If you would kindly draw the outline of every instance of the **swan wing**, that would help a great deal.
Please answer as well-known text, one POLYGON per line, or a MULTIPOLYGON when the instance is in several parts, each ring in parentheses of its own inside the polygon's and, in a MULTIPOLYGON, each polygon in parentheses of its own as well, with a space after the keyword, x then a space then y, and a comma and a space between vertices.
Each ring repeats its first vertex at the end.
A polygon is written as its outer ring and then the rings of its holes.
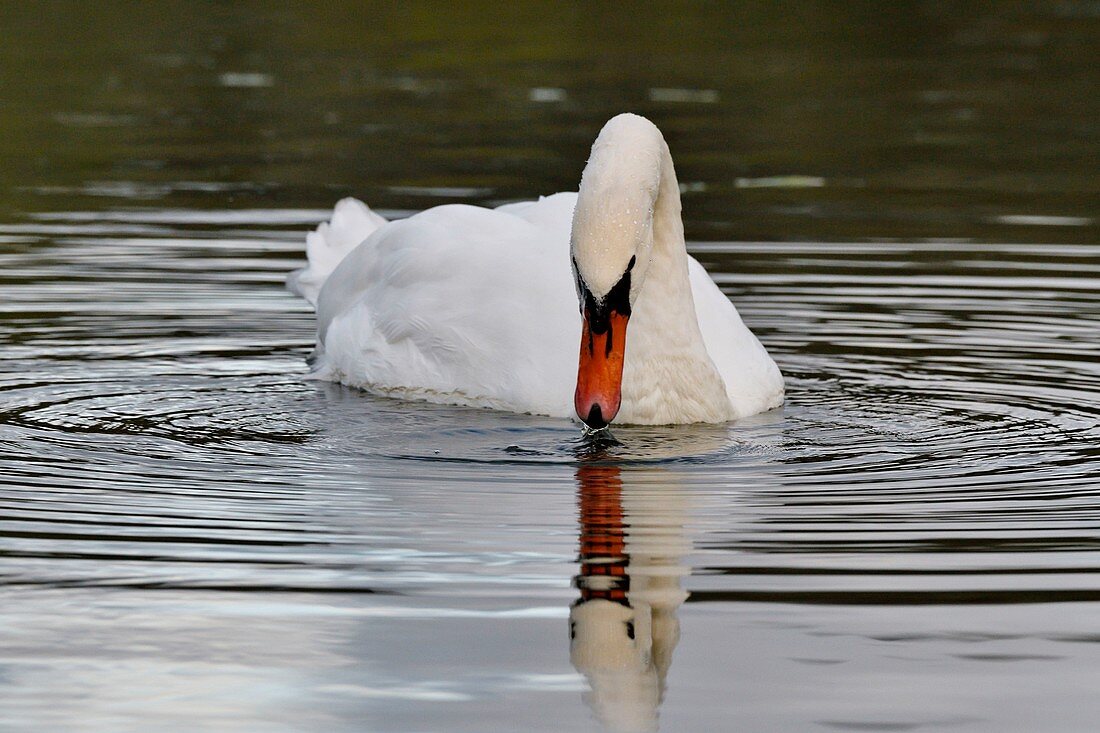
POLYGON ((562 416, 571 412, 576 345, 579 341, 580 326, 568 261, 568 240, 517 212, 448 204, 380 227, 342 260, 325 283, 317 301, 319 344, 317 367, 319 376, 390 395, 562 416))

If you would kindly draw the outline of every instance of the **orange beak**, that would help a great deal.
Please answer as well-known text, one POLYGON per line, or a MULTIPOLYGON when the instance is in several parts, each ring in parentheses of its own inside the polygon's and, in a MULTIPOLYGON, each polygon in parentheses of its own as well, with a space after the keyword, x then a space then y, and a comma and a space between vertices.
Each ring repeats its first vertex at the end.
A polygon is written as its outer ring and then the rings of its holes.
POLYGON ((586 307, 584 314, 575 397, 575 408, 578 416, 589 428, 598 429, 606 427, 618 412, 621 400, 621 385, 625 351, 627 325, 629 317, 611 309, 606 320, 599 325, 607 327, 598 334, 592 327, 590 313, 586 307))

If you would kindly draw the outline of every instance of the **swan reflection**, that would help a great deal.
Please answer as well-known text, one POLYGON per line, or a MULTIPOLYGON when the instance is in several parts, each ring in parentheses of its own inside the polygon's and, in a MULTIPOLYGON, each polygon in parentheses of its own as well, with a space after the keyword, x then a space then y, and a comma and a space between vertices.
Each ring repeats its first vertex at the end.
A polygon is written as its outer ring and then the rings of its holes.
POLYGON ((626 469, 613 465, 586 464, 577 470, 580 529, 580 572, 574 579, 579 596, 570 609, 570 661, 586 678, 590 687, 584 698, 602 724, 615 731, 651 731, 657 729, 658 709, 664 694, 665 680, 680 633, 676 611, 689 594, 681 588, 681 578, 689 572, 681 560, 691 549, 684 530, 687 494, 665 479, 664 472, 646 468, 626 469))

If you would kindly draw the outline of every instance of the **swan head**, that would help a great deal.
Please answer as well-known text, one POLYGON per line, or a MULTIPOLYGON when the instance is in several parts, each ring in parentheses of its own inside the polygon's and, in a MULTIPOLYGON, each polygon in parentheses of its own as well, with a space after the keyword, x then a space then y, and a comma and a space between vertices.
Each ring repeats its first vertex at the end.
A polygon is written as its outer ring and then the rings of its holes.
POLYGON ((645 118, 628 113, 611 118, 598 135, 582 177, 572 225, 571 242, 572 263, 583 322, 575 401, 577 416, 592 429, 605 428, 618 412, 621 400, 621 384, 626 344, 627 324, 649 267, 653 243, 653 216, 661 181, 661 167, 668 150, 659 129, 645 118))

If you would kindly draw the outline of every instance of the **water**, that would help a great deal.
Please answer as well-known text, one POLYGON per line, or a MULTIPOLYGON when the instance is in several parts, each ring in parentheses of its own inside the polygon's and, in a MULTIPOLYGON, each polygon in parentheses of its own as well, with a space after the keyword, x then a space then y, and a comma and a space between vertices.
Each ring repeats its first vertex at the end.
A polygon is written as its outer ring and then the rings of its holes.
POLYGON ((965 9, 947 3, 808 5, 779 18, 769 4, 744 3, 733 15, 686 6, 662 16, 486 8, 470 17, 409 8, 367 18, 359 7, 156 4, 50 17, 13 4, 0 12, 0 479, 0 731, 271 731, 852 730, 1081 731, 1096 728, 1100 642, 1100 253, 1095 2, 1058 2, 965 9), (281 286, 286 272, 300 265, 303 235, 341 195, 356 194, 394 216, 456 199, 490 204, 573 187, 600 121, 626 108, 649 114, 664 128, 679 166, 690 245, 781 365, 789 391, 785 408, 724 427, 616 428, 613 441, 589 442, 560 420, 392 401, 304 380, 313 314, 281 286), (652 37, 648 29, 674 16, 679 22, 652 37))

